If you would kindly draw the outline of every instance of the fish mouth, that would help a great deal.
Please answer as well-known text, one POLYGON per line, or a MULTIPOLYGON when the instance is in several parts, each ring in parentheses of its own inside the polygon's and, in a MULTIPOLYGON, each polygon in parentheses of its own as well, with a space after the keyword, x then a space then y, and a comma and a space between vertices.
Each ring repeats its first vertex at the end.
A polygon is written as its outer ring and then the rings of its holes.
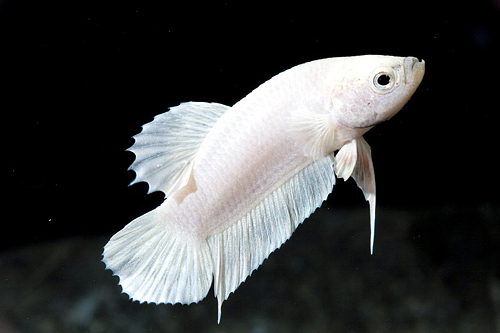
POLYGON ((406 57, 404 60, 404 66, 405 80, 407 84, 415 85, 413 86, 417 87, 419 85, 423 78, 425 71, 425 60, 420 61, 414 57, 406 57))

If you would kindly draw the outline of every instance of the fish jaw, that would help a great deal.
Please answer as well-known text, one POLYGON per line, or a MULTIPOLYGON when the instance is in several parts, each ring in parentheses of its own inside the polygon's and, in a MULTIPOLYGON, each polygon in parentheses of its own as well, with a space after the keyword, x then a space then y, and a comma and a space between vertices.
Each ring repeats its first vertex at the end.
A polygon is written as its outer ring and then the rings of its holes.
POLYGON ((418 87, 422 80, 425 72, 425 60, 420 61, 414 57, 406 57, 404 61, 405 82, 409 83, 413 86, 416 91, 417 86, 418 87))

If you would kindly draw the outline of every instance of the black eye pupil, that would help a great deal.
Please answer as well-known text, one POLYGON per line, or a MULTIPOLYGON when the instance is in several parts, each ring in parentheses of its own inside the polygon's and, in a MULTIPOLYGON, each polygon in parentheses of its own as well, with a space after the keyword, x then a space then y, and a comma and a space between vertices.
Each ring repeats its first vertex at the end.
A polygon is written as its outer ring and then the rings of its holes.
POLYGON ((390 82, 390 77, 388 75, 382 74, 377 79, 377 83, 381 85, 381 86, 385 86, 389 84, 390 82))

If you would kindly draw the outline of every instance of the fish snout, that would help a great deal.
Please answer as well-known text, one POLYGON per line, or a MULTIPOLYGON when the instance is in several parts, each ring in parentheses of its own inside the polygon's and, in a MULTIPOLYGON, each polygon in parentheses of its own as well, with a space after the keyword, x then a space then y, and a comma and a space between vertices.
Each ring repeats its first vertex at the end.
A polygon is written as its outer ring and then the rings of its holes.
POLYGON ((425 60, 420 61, 414 57, 406 57, 404 60, 404 67, 405 79, 406 83, 411 85, 418 86, 422 80, 424 75, 425 69, 425 60))

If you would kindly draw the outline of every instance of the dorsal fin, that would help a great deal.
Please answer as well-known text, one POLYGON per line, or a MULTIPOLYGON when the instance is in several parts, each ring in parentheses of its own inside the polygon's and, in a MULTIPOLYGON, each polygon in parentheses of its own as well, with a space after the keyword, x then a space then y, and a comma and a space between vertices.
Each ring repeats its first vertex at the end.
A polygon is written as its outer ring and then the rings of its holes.
POLYGON ((161 190, 168 197, 177 190, 184 186, 188 181, 194 158, 199 148, 209 131, 218 120, 230 107, 219 103, 189 102, 172 108, 167 112, 156 116, 153 121, 144 125, 141 133, 134 136, 135 142, 128 150, 136 154, 136 159, 128 169, 136 172, 136 178, 130 185, 143 181, 148 183, 149 187, 148 193, 161 190))

